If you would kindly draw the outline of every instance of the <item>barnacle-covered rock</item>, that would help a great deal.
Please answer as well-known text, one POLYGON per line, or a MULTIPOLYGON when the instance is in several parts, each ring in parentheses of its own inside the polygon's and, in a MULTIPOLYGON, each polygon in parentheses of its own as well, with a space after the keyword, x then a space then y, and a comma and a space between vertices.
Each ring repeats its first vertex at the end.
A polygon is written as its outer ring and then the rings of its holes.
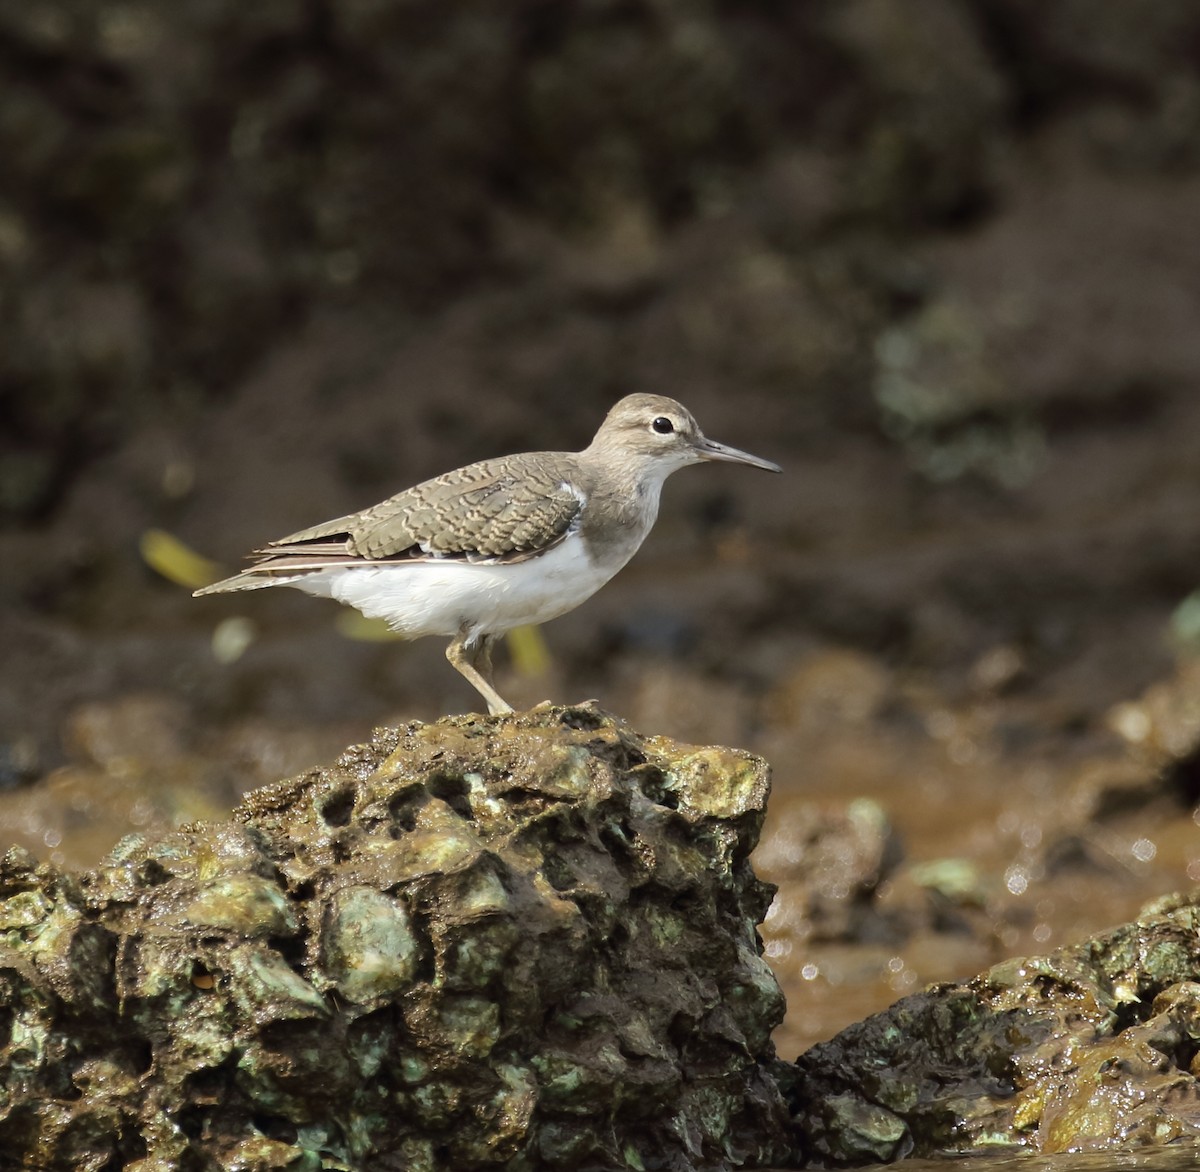
POLYGON ((787 1163, 791 1129, 772 1071, 770 1032, 783 1015, 783 997, 761 957, 756 930, 771 893, 749 868, 769 791, 766 765, 744 753, 637 736, 593 708, 543 708, 506 718, 466 717, 379 731, 371 743, 348 750, 335 765, 250 793, 227 824, 194 826, 156 840, 126 839, 97 870, 74 880, 13 851, 0 864, 0 1004, 0 1139, 27 1168, 136 1168, 381 1169, 728 1167, 787 1163))

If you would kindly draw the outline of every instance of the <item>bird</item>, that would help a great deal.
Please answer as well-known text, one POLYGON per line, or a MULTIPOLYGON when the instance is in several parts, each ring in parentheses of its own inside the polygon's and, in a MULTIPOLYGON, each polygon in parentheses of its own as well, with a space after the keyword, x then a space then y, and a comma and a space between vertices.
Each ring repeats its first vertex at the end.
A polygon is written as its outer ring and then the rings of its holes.
POLYGON ((666 396, 635 392, 620 399, 608 413, 588 447, 578 452, 528 452, 479 461, 427 480, 369 508, 290 534, 251 552, 248 565, 237 574, 195 590, 195 596, 284 586, 335 599, 387 624, 403 637, 448 636, 447 659, 484 699, 492 716, 514 711, 494 687, 491 656, 494 639, 519 626, 546 622, 579 606, 625 566, 644 541, 656 520, 663 483, 676 469, 706 461, 732 462, 778 473, 778 464, 708 439, 686 407, 666 396))

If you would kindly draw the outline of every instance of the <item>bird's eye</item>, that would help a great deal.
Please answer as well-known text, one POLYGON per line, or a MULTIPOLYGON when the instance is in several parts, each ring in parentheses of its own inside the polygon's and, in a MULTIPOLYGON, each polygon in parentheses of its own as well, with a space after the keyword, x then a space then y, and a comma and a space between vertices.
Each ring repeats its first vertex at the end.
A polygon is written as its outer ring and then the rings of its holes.
POLYGON ((652 422, 652 429, 657 433, 663 435, 671 434, 675 430, 673 422, 669 419, 665 417, 657 417, 652 422))

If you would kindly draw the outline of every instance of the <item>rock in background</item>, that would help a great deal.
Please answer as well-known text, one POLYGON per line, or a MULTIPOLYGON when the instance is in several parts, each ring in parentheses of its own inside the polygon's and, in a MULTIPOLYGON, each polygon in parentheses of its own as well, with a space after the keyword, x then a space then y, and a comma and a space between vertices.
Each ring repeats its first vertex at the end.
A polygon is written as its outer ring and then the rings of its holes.
POLYGON ((1128 1150, 1178 1143, 1193 1160, 1200 1133, 1200 1088, 1196 1082, 1200 1004, 1200 918, 1195 896, 1167 899, 1144 910, 1139 920, 1046 956, 1011 959, 968 982, 931 986, 808 1051, 798 1060, 792 1100, 807 1159, 821 1166, 852 1166, 915 1157, 1031 1149, 1044 1153, 1128 1150))

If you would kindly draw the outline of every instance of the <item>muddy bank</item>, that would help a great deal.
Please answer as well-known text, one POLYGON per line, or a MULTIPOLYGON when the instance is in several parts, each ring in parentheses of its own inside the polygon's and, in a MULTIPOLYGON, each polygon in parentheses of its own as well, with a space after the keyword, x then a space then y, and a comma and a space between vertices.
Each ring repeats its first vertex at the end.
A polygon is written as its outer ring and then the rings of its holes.
POLYGON ((788 748, 777 744, 775 760, 791 760, 806 773, 804 789, 777 789, 755 865, 780 890, 764 925, 766 952, 788 995, 789 1017, 776 1039, 787 1058, 930 981, 957 980, 1014 956, 1043 954, 1137 917, 1140 908, 1165 893, 1200 884, 1200 660, 1185 659, 1172 676, 1110 709, 1085 752, 1070 738, 1021 726, 1018 704, 983 694, 947 704, 945 694, 905 690, 858 660, 824 660, 805 693, 808 718, 793 727, 788 748))

